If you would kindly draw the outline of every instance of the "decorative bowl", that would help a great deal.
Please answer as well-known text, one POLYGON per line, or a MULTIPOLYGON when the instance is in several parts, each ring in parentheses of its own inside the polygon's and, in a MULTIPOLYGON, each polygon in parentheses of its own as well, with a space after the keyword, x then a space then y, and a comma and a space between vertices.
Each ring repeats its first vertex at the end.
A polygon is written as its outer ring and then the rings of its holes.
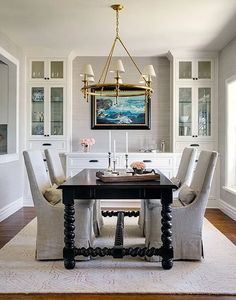
POLYGON ((189 116, 180 116, 180 121, 183 122, 187 122, 189 118, 189 116))

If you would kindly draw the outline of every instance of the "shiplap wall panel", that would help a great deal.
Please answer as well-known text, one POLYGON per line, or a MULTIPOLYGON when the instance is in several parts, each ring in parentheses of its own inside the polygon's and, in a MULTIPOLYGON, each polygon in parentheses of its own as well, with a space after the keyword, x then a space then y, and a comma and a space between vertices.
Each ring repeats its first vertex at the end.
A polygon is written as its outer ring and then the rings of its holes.
MULTIPOLYGON (((129 134, 129 151, 135 152, 141 148, 152 144, 152 139, 157 144, 158 149, 163 138, 166 142, 166 151, 169 151, 170 129, 170 64, 167 58, 157 57, 134 57, 135 61, 142 70, 145 65, 149 64, 153 64, 157 74, 157 77, 153 79, 152 88, 153 86, 154 91, 151 102, 151 130, 128 130, 129 134)), ((91 63, 95 74, 95 81, 98 81, 100 74, 105 62, 105 57, 77 57, 73 63, 73 98, 72 121, 72 151, 80 151, 81 149, 79 143, 80 137, 95 137, 96 143, 93 147, 92 151, 97 152, 101 152, 108 151, 108 130, 91 130, 91 102, 87 103, 84 99, 80 89, 82 85, 80 74, 82 66, 87 63, 91 63)), ((122 77, 124 82, 137 83, 140 77, 137 71, 127 57, 121 57, 126 71, 122 77)), ((112 135, 117 141, 117 152, 124 152, 125 148, 125 130, 113 130, 112 135)))

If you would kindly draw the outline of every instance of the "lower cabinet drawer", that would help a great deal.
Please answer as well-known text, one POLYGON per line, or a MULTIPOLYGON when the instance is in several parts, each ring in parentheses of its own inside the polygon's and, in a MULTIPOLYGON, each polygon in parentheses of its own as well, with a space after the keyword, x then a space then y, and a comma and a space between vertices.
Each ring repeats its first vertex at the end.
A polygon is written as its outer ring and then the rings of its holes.
POLYGON ((206 150, 211 151, 217 150, 216 148, 216 144, 213 142, 191 141, 193 142, 188 141, 190 142, 185 141, 187 142, 176 142, 176 143, 175 151, 178 153, 182 153, 185 147, 194 147, 198 149, 198 151, 206 150))
POLYGON ((173 166, 173 158, 171 157, 153 157, 145 158, 141 156, 139 158, 137 157, 131 157, 133 156, 129 157, 129 165, 134 161, 136 160, 144 162, 146 166, 146 168, 172 168, 173 166))
POLYGON ((65 151, 66 149, 66 145, 65 141, 50 141, 40 140, 42 141, 36 140, 38 141, 29 141, 29 149, 32 150, 43 150, 49 148, 57 149, 60 150, 65 151))
POLYGON ((106 168, 108 163, 108 160, 104 158, 69 158, 68 161, 68 167, 71 168, 81 168, 79 169, 88 168, 106 168))

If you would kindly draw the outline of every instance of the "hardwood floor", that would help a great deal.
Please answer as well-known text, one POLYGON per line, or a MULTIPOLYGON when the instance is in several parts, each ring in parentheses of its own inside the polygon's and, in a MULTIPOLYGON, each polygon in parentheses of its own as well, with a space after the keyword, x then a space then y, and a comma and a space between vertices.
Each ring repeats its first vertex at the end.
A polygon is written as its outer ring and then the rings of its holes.
MULTIPOLYGON (((101 300, 168 300, 211 300, 215 299, 222 300, 236 300, 236 296, 210 295, 187 295, 183 294, 179 295, 159 294, 71 294, 18 294, 17 295, 11 294, 0 294, 0 299, 7 300, 12 299, 23 300, 21 299, 32 300, 63 300, 101 300)), ((35 213, 34 208, 24 207, 0 223, 0 248, 2 247, 22 229, 26 225, 35 217, 35 213)), ((236 245, 236 222, 217 209, 207 209, 205 216, 213 225, 225 235, 236 245)))

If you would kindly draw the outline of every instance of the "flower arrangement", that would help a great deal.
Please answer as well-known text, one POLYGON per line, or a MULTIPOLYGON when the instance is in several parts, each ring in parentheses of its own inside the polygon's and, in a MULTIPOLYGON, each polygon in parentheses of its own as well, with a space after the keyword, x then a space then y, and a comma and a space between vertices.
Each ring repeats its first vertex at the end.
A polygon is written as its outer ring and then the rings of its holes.
POLYGON ((135 170, 135 169, 141 171, 143 171, 146 167, 145 163, 144 163, 140 161, 134 161, 136 162, 132 162, 130 166, 132 168, 135 170))
POLYGON ((90 147, 91 146, 95 144, 95 139, 93 138, 81 138, 80 140, 80 144, 83 146, 84 150, 84 152, 88 152, 90 147))
POLYGON ((85 144, 85 146, 88 145, 86 146, 90 145, 88 146, 93 145, 95 144, 95 139, 93 138, 83 138, 81 139, 80 140, 80 144, 84 146, 85 144))

